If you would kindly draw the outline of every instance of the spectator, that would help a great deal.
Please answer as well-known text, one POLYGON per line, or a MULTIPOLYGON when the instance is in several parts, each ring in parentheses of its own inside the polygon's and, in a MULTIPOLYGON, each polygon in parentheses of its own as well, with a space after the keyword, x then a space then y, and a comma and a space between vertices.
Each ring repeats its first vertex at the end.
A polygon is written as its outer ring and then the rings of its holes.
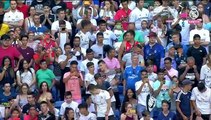
POLYGON ((96 120, 97 118, 95 114, 88 111, 88 105, 85 103, 81 103, 80 105, 79 103, 78 109, 79 107, 79 112, 80 116, 79 119, 82 120, 86 120, 91 119, 96 120))
POLYGON ((200 72, 200 70, 203 64, 204 65, 206 62, 206 58, 207 52, 205 48, 201 45, 201 38, 199 34, 196 34, 193 36, 194 42, 193 46, 188 49, 187 53, 187 57, 193 56, 194 57, 198 72, 199 70, 200 72))
MULTIPOLYGON (((124 103, 128 103, 127 102, 131 104, 132 104, 133 109, 136 109, 137 107, 138 102, 135 91, 131 89, 127 89, 125 92, 125 96, 123 102, 124 103)), ((122 109, 122 110, 126 108, 125 107, 123 103, 122 109)))
POLYGON ((20 120, 20 111, 17 109, 15 108, 11 110, 11 117, 7 120, 20 120))
POLYGON ((28 13, 29 6, 24 3, 24 1, 18 0, 17 1, 17 10, 23 13, 24 17, 24 19, 29 16, 29 11, 28 13))
MULTIPOLYGON (((54 21, 51 26, 51 32, 53 36, 58 30, 59 32, 60 25, 59 27, 59 22, 60 20, 64 20, 65 18, 65 10, 63 8, 59 8, 57 11, 58 20, 54 21)), ((72 28, 70 22, 66 21, 64 22, 66 22, 65 27, 70 34, 72 33, 72 28)))
POLYGON ((24 108, 22 107, 28 103, 27 98, 27 94, 30 90, 29 91, 29 86, 25 83, 23 83, 22 86, 19 87, 19 91, 17 97, 16 95, 16 100, 15 101, 20 108, 24 108))
POLYGON ((98 88, 97 86, 90 84, 88 87, 89 92, 92 94, 92 99, 94 104, 96 104, 97 108, 96 106, 97 110, 96 108, 97 115, 97 119, 107 119, 112 120, 116 119, 114 117, 113 109, 112 111, 111 104, 111 98, 108 92, 104 90, 98 88))
POLYGON ((28 64, 29 62, 29 67, 33 66, 34 60, 33 61, 34 50, 31 48, 27 46, 28 42, 29 42, 28 37, 27 35, 23 35, 22 37, 21 35, 21 40, 20 40, 22 44, 21 45, 21 46, 16 49, 21 53, 22 53, 22 55, 27 62, 28 64))
POLYGON ((2 22, 4 21, 0 19, 0 39, 1 37, 1 36, 9 32, 9 25, 2 22))
POLYGON ((202 19, 203 20, 203 24, 206 24, 210 22, 209 17, 210 16, 206 15, 204 9, 205 11, 205 5, 204 7, 203 3, 199 3, 197 6, 197 10, 199 11, 199 15, 202 19))
POLYGON ((76 61, 72 61, 70 64, 70 71, 65 73, 63 79, 63 81, 65 85, 65 91, 73 91, 71 92, 72 94, 72 100, 80 104, 82 101, 81 95, 81 91, 80 88, 83 87, 84 83, 83 82, 83 77, 81 73, 78 69, 78 62, 76 61))
POLYGON ((176 68, 178 71, 183 68, 186 67, 187 63, 187 59, 186 55, 183 50, 183 47, 180 45, 176 45, 175 47, 176 51, 175 58, 177 68, 176 68))
POLYGON ((141 28, 141 22, 144 20, 148 21, 149 20, 148 16, 149 18, 149 11, 145 8, 144 7, 144 0, 137 0, 137 4, 136 8, 132 11, 129 17, 129 22, 134 22, 136 27, 136 30, 140 30, 141 28), (140 18, 138 17, 139 15, 140 17, 140 18))
POLYGON ((42 119, 49 120, 55 120, 56 119, 54 113, 54 109, 52 109, 51 104, 50 106, 48 102, 50 101, 46 102, 47 101, 42 101, 40 104, 41 111, 39 115, 38 116, 38 120, 44 120, 42 119))
POLYGON ((125 69, 123 76, 124 76, 123 87, 124 85, 124 91, 127 89, 131 89, 135 90, 135 83, 139 80, 141 79, 141 70, 143 70, 143 66, 142 68, 138 63, 138 56, 137 54, 133 54, 131 57, 132 61, 132 65, 131 66, 127 66, 125 69))
POLYGON ((64 119, 61 120, 74 120, 74 113, 75 115, 74 109, 70 107, 67 107, 65 108, 64 119))
POLYGON ((55 14, 54 10, 55 10, 59 8, 63 8, 65 11, 67 8, 67 7, 66 3, 61 0, 53 0, 51 4, 52 5, 48 7, 52 8, 52 9, 55 14))
POLYGON ((211 100, 210 88, 205 87, 205 84, 203 82, 199 82, 198 86, 194 88, 193 88, 191 97, 191 101, 193 106, 193 108, 195 111, 195 113, 193 115, 193 119, 196 119, 196 117, 200 117, 205 120, 209 120, 210 118, 210 116, 211 112, 209 107, 211 104, 210 100, 211 100))
POLYGON ((150 116, 150 111, 149 113, 146 109, 142 114, 143 117, 139 120, 153 120, 150 116))
POLYGON ((28 9, 29 17, 26 17, 24 21, 24 29, 27 34, 29 29, 29 28, 34 26, 34 18, 33 20, 35 13, 36 15, 36 11, 34 6, 30 6, 28 9))
POLYGON ((165 100, 163 100, 162 103, 162 112, 160 112, 158 116, 158 120, 170 120, 168 119, 172 120, 176 120, 176 114, 173 112, 169 111, 169 106, 170 108, 169 102, 165 100))
POLYGON ((35 51, 37 50, 37 46, 40 42, 40 40, 36 39, 35 36, 34 32, 30 31, 29 31, 27 35, 28 35, 28 41, 29 39, 27 46, 31 48, 35 51))
POLYGON ((30 105, 28 109, 28 114, 26 115, 24 115, 24 120, 38 120, 38 112, 39 112, 36 107, 35 105, 30 105))
POLYGON ((150 62, 149 61, 146 65, 146 69, 148 74, 148 78, 149 80, 155 82, 153 81, 157 80, 157 76, 158 77, 156 73, 154 72, 154 68, 152 67, 154 67, 152 63, 150 62))
POLYGON ((172 67, 172 59, 170 57, 166 57, 164 60, 165 68, 164 67, 165 71, 165 80, 170 80, 171 81, 173 76, 179 77, 178 76, 178 71, 172 67))
POLYGON ((48 0, 34 0, 31 2, 31 6, 35 6, 36 11, 39 15, 43 13, 44 11, 43 12, 44 4, 47 4, 48 2, 48 0))
POLYGON ((43 26, 45 26, 49 29, 51 29, 51 26, 54 21, 55 18, 53 14, 50 13, 51 7, 50 8, 49 4, 44 4, 43 7, 43 12, 45 13, 40 16, 40 21, 43 26))
POLYGON ((211 54, 208 54, 207 57, 207 63, 206 64, 202 66, 200 73, 200 80, 204 80, 205 84, 206 87, 211 88, 211 72, 210 74, 211 70, 210 72, 211 64, 211 54))
POLYGON ((80 37, 76 36, 75 38, 74 36, 73 43, 73 48, 71 50, 74 54, 76 56, 77 60, 79 63, 80 65, 81 63, 85 58, 86 54, 86 49, 85 49, 82 47, 80 47, 80 40, 81 42, 80 37))
POLYGON ((191 98, 191 93, 190 91, 192 87, 192 82, 190 80, 186 79, 187 80, 182 81, 182 86, 183 88, 178 94, 176 101, 177 115, 177 119, 181 120, 180 119, 186 120, 191 118, 192 116, 191 101, 190 102, 191 98))
POLYGON ((123 112, 122 110, 121 119, 122 120, 129 120, 127 119, 134 120, 138 120, 138 117, 136 113, 136 112, 135 108, 134 110, 132 104, 128 103, 124 103, 125 105, 124 104, 125 107, 123 112))
POLYGON ((38 102, 41 103, 44 101, 47 102, 47 101, 52 99, 52 94, 51 93, 48 85, 47 82, 45 82, 45 81, 41 83, 39 87, 40 88, 39 91, 39 95, 38 102))
POLYGON ((85 101, 88 106, 88 111, 91 113, 96 113, 95 107, 93 102, 92 101, 91 94, 86 94, 85 101))
POLYGON ((84 48, 85 49, 89 48, 89 46, 91 46, 93 41, 91 37, 92 37, 90 32, 89 32, 91 29, 91 22, 87 20, 82 20, 81 23, 81 28, 79 32, 74 36, 76 36, 80 37, 80 47, 84 48))
POLYGON ((142 51, 143 49, 141 45, 137 44, 136 46, 131 49, 133 49, 131 54, 131 52, 125 54, 122 59, 121 64, 121 70, 123 71, 125 68, 126 67, 131 65, 132 63, 132 59, 131 58, 133 54, 137 54, 139 58, 138 59, 139 65, 144 67, 145 61, 144 63, 144 59, 142 55, 142 51))
POLYGON ((9 99, 17 97, 16 96, 16 94, 11 91, 11 84, 7 82, 6 82, 3 87, 3 89, 2 87, 3 91, 0 95, 0 103, 2 104, 6 104, 4 105, 8 104, 9 100, 9 99))
MULTIPOLYGON (((14 59, 17 58, 19 59, 19 62, 22 58, 23 60, 23 57, 15 47, 13 47, 11 43, 13 42, 10 40, 10 36, 9 36, 5 34, 5 36, 4 34, 1 38, 2 42, 2 44, 0 48, 0 55, 1 53, 0 59, 0 63, 3 63, 3 58, 4 56, 8 56, 11 60, 10 65, 11 63, 11 67, 15 67, 14 70, 16 71, 18 67, 18 65, 16 66, 14 62, 15 62, 14 59)), ((3 67, 3 64, 0 64, 1 67, 3 67)))
POLYGON ((11 86, 12 84, 12 89, 15 85, 15 79, 14 81, 15 77, 15 73, 11 65, 11 61, 12 62, 10 58, 8 56, 4 56, 3 60, 2 61, 2 65, 1 63, 2 67, 0 69, 0 86, 3 87, 5 83, 10 83, 11 86))
POLYGON ((144 46, 144 56, 145 54, 144 58, 145 60, 150 59, 152 59, 157 67, 160 68, 160 62, 162 57, 163 59, 164 55, 164 48, 161 44, 157 43, 156 42, 157 37, 156 33, 152 32, 150 33, 149 34, 149 42, 148 44, 144 46))
POLYGON ((10 5, 10 9, 9 11, 5 13, 4 18, 4 20, 3 21, 9 25, 10 29, 14 29, 16 27, 21 27, 23 25, 24 17, 23 13, 18 11, 17 8, 17 1, 13 0, 11 2, 10 0, 11 7, 10 5))
POLYGON ((147 76, 148 74, 146 70, 142 70, 141 73, 141 80, 136 82, 135 85, 136 92, 138 100, 137 111, 139 118, 142 118, 142 113, 145 109, 146 110, 147 101, 145 100, 147 100, 147 96, 148 94, 152 95, 153 93, 153 82, 149 80, 147 76))
POLYGON ((5 12, 4 10, 4 6, 3 2, 0 2, 0 21, 4 22, 3 21, 5 12))
POLYGON ((96 85, 97 84, 94 78, 95 73, 94 72, 94 63, 92 62, 88 62, 87 65, 86 65, 89 71, 86 75, 85 73, 85 80, 84 78, 85 82, 85 84, 86 90, 89 84, 93 84, 96 85))
POLYGON ((39 112, 40 106, 36 101, 35 97, 36 97, 34 92, 28 92, 27 95, 27 99, 28 103, 27 104, 23 106, 22 112, 24 116, 28 115, 30 115, 26 117, 30 117, 28 118, 33 117, 34 117, 38 115, 36 112, 39 112), (33 109, 30 108, 33 107, 33 109))
MULTIPOLYGON (((60 115, 62 119, 64 118, 71 117, 69 116, 70 114, 70 110, 69 112, 65 110, 69 109, 67 108, 72 108, 71 112, 72 110, 74 114, 74 119, 76 116, 76 112, 78 111, 77 107, 78 109, 78 103, 73 101, 72 98, 72 93, 70 91, 66 91, 65 94, 64 98, 65 96, 65 101, 66 102, 62 103, 60 110, 60 115)), ((72 116, 72 111, 71 114, 72 116)))
POLYGON ((103 49, 104 47, 103 41, 104 39, 104 34, 102 32, 98 32, 96 35, 96 44, 92 45, 91 48, 94 52, 94 58, 98 59, 102 58, 100 59, 104 58, 104 54, 105 54, 103 49))
POLYGON ((87 70, 86 64, 89 62, 93 62, 94 63, 95 71, 93 72, 97 73, 98 69, 98 62, 99 60, 94 58, 94 54, 93 50, 89 48, 89 49, 86 50, 86 58, 88 58, 82 61, 81 71, 85 73, 85 74, 88 73, 88 68, 87 70))
POLYGON ((121 6, 122 6, 120 10, 117 11, 114 17, 114 20, 117 21, 121 21, 122 26, 124 30, 127 30, 129 22, 129 16, 131 12, 131 10, 134 10, 132 9, 130 9, 128 6, 132 4, 134 4, 134 9, 135 7, 136 6, 135 3, 134 1, 122 0, 121 3, 120 7, 121 6))

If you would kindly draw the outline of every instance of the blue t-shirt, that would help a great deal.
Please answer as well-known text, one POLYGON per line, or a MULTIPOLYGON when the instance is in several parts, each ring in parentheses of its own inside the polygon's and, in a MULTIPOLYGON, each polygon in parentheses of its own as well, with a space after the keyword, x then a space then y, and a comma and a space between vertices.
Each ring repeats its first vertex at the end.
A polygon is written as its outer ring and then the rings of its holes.
MULTIPOLYGON (((190 105, 191 92, 189 92, 185 93, 185 92, 181 90, 178 94, 177 97, 176 101, 181 103, 180 104, 179 106, 181 110, 186 117, 190 117, 191 115, 191 103, 190 105)), ((181 116, 178 111, 177 112, 177 116, 181 116)))
POLYGON ((16 98, 16 94, 11 92, 12 93, 8 96, 5 96, 2 92, 0 95, 0 104, 8 103, 9 101, 9 99, 14 98, 16 98))
POLYGON ((166 116, 162 113, 164 112, 160 112, 158 116, 157 120, 176 120, 176 114, 170 111, 168 115, 166 116))
POLYGON ((141 80, 141 72, 144 68, 138 65, 138 67, 137 65, 134 69, 132 66, 127 66, 125 69, 124 76, 125 81, 126 79, 126 89, 131 89, 135 90, 135 83, 140 80, 141 80))

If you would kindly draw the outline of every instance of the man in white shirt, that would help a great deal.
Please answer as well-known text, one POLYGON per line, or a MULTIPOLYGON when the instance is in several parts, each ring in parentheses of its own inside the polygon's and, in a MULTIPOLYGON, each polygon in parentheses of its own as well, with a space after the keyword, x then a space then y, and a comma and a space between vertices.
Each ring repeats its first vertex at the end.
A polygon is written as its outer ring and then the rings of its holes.
POLYGON ((205 86, 211 88, 211 55, 210 53, 207 57, 207 63, 206 64, 202 66, 200 73, 200 80, 204 80, 205 84, 205 86))
POLYGON ((146 70, 142 70, 141 73, 141 79, 143 79, 135 83, 135 87, 138 100, 137 111, 140 119, 142 116, 142 112, 146 109, 147 101, 146 103, 147 96, 148 94, 152 94, 153 90, 152 85, 153 87, 153 83, 152 81, 148 79, 147 74, 148 74, 146 70))
POLYGON ((89 92, 92 94, 92 100, 96 107, 97 117, 97 119, 102 120, 115 120, 114 115, 114 113, 111 107, 111 98, 109 92, 108 92, 105 90, 99 89, 96 85, 90 84, 88 87, 89 92))
POLYGON ((193 88, 191 97, 191 101, 193 106, 193 108, 195 111, 195 113, 193 114, 193 118, 194 120, 197 118, 195 117, 200 117, 204 120, 210 120, 211 108, 211 90, 208 88, 206 88, 203 82, 199 82, 197 86, 198 87, 193 88))
POLYGON ((65 101, 61 106, 60 111, 60 115, 63 120, 64 117, 65 109, 68 107, 72 108, 74 111, 74 115, 76 118, 76 114, 78 111, 78 103, 73 101, 72 98, 72 93, 70 91, 66 91, 68 92, 65 92, 65 101))
POLYGON ((88 105, 86 103, 82 103, 81 105, 80 103, 78 107, 79 111, 79 116, 80 114, 79 120, 97 120, 97 118, 95 114, 88 111, 88 105))
POLYGON ((112 32, 114 31, 108 30, 107 29, 107 24, 105 20, 100 20, 98 23, 99 29, 100 30, 96 33, 101 32, 103 33, 104 40, 103 41, 103 45, 108 45, 113 46, 113 45, 117 39, 116 35, 112 32))
POLYGON ((81 28, 79 32, 74 36, 76 36, 80 37, 80 47, 85 48, 83 49, 87 49, 91 46, 95 39, 93 37, 90 32, 91 30, 91 25, 92 25, 90 21, 88 20, 82 20, 81 23, 81 28))
POLYGON ((87 63, 89 62, 93 62, 94 64, 94 69, 95 67, 94 73, 97 73, 98 69, 98 62, 99 60, 94 58, 94 53, 92 49, 88 48, 86 51, 86 58, 88 58, 82 61, 81 71, 83 71, 86 75, 88 72, 87 63))
POLYGON ((9 11, 6 13, 5 13, 3 21, 9 25, 10 29, 14 29, 16 27, 21 27, 23 26, 24 18, 23 13, 17 10, 17 1, 13 0, 11 1, 10 2, 11 7, 10 5, 10 11, 9 11))
POLYGON ((201 38, 201 45, 207 48, 207 47, 210 42, 210 35, 209 31, 203 28, 203 22, 202 18, 197 18, 199 19, 195 19, 199 22, 196 24, 196 29, 191 30, 190 32, 190 36, 189 41, 190 45, 193 45, 194 44, 193 40, 193 36, 196 34, 199 34, 201 38))
POLYGON ((148 21, 149 19, 149 9, 148 11, 145 7, 144 9, 144 0, 137 0, 137 6, 130 14, 129 18, 129 22, 131 22, 135 23, 136 29, 136 30, 140 30, 141 28, 141 22, 144 20, 148 21))
MULTIPOLYGON (((58 20, 52 23, 51 30, 52 35, 53 35, 58 31, 60 30, 59 21, 60 20, 64 20, 65 18, 65 10, 63 8, 59 8, 57 11, 58 20)), ((64 22, 66 22, 65 27, 68 32, 72 33, 72 30, 71 23, 67 21, 64 22)))

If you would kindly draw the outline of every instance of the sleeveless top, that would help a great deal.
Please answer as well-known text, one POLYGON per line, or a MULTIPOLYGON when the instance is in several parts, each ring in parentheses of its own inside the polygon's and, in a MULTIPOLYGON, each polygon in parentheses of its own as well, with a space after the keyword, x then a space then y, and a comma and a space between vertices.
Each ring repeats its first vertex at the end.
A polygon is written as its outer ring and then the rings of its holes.
POLYGON ((125 120, 134 120, 133 117, 126 116, 125 120))
POLYGON ((32 21, 29 17, 25 19, 27 19, 28 30, 29 28, 34 26, 34 24, 33 19, 32 21))
POLYGON ((133 46, 130 42, 126 41, 125 45, 126 47, 125 46, 125 51, 126 53, 130 52, 132 48, 138 44, 140 42, 134 41, 134 42, 133 46))

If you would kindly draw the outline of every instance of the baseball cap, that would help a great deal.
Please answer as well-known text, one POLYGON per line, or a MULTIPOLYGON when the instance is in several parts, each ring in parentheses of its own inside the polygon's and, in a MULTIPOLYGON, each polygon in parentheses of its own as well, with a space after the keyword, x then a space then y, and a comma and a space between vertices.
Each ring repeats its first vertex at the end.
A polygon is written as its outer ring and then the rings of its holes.
POLYGON ((148 36, 149 37, 157 37, 157 34, 154 32, 150 32, 148 36))
POLYGON ((192 80, 186 79, 182 81, 182 84, 183 86, 188 85, 192 85, 194 83, 191 81, 192 80))
POLYGON ((6 34, 5 34, 1 36, 1 40, 10 40, 10 36, 6 34))

